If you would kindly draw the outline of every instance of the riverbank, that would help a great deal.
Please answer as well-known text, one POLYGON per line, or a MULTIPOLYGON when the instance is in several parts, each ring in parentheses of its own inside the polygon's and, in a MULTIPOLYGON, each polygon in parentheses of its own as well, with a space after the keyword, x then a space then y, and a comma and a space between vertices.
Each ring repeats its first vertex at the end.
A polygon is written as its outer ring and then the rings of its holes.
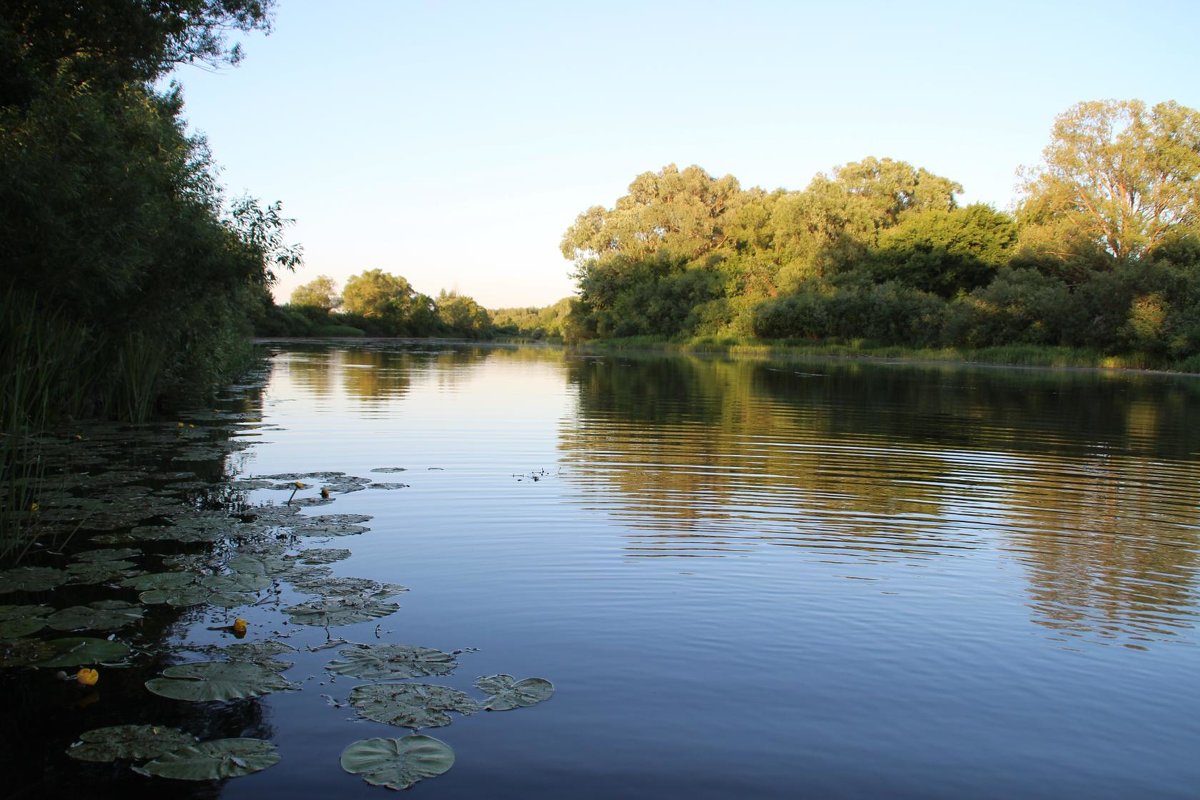
POLYGON ((1014 345, 974 349, 964 348, 907 348, 899 346, 880 346, 861 341, 843 342, 817 342, 806 340, 773 340, 703 337, 683 339, 647 336, 595 340, 574 345, 578 349, 600 352, 638 351, 642 350, 675 353, 710 354, 758 358, 832 358, 884 362, 899 361, 915 363, 951 363, 1019 367, 1118 370, 1200 374, 1200 359, 1193 357, 1179 362, 1143 353, 1112 355, 1086 349, 1027 345, 1014 345))

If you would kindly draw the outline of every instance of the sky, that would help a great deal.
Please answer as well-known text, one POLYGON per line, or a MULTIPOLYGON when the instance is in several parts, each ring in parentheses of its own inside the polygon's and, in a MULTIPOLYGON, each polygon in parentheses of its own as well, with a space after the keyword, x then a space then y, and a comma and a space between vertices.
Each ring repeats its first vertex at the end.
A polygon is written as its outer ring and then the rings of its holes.
POLYGON ((562 235, 579 213, 594 205, 612 206, 639 173, 696 164, 715 176, 734 175, 744 187, 803 189, 816 174, 871 155, 906 161, 962 183, 961 203, 984 202, 1008 210, 1017 198, 1017 167, 1038 164, 1056 116, 1085 99, 1138 99, 1200 107, 1200 70, 1195 59, 1200 2, 951 2, 779 1, 452 2, 448 0, 277 0, 273 31, 242 37, 246 58, 240 65, 215 71, 185 65, 172 76, 183 86, 190 131, 206 136, 228 193, 282 202, 285 215, 296 219, 288 238, 304 247, 305 265, 274 287, 278 302, 320 274, 343 284, 353 274, 376 268, 405 277, 421 293, 457 290, 489 308, 548 305, 575 292, 571 263, 558 251, 562 235))

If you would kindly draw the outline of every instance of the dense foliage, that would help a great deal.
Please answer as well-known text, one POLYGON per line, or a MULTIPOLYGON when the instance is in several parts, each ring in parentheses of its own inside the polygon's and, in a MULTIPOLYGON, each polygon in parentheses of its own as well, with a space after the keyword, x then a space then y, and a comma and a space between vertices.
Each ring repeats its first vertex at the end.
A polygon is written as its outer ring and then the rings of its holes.
POLYGON ((199 61, 213 66, 238 61, 241 51, 225 44, 224 31, 268 28, 270 3, 258 0, 90 0, 86 3, 13 0, 0 9, 0 228, 0 288, 7 306, 27 312, 4 316, 0 336, 6 343, 10 384, 37 374, 43 383, 71 389, 6 405, 13 424, 61 415, 98 414, 140 419, 166 401, 203 393, 244 355, 250 315, 259 307, 276 270, 298 264, 299 252, 282 241, 285 220, 277 203, 264 207, 249 199, 227 201, 216 184, 210 155, 202 139, 186 133, 178 87, 155 88, 175 64, 199 61), (70 344, 70 353, 43 353, 52 341, 70 344))
POLYGON ((478 339, 490 338, 494 332, 490 313, 469 296, 443 290, 436 299, 416 291, 405 278, 374 269, 349 277, 340 297, 333 278, 322 275, 294 290, 289 303, 281 307, 271 307, 257 320, 256 329, 260 335, 297 337, 314 336, 363 336, 448 337, 478 339))
POLYGON ((695 166, 639 175, 612 208, 592 207, 581 214, 563 236, 562 253, 575 261, 579 295, 562 326, 572 340, 650 335, 674 337, 706 336, 855 341, 920 347, 1031 344, 1090 348, 1109 353, 1145 353, 1166 363, 1200 356, 1200 112, 1167 102, 1149 109, 1137 101, 1081 103, 1058 118, 1041 167, 1025 171, 1024 195, 1014 215, 981 204, 958 206, 959 183, 897 160, 868 158, 817 176, 804 191, 742 189, 733 176, 716 177, 695 166))

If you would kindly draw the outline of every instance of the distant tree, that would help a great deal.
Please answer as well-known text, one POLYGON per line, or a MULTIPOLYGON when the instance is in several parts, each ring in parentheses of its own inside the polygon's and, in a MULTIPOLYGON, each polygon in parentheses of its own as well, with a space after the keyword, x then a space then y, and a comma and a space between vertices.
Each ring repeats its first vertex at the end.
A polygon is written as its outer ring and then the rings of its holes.
POLYGON ((1172 102, 1161 103, 1148 110, 1142 101, 1090 101, 1077 104, 1056 119, 1048 146, 1044 149, 1042 166, 1025 172, 1021 218, 1026 225, 1081 232, 1116 259, 1137 258, 1152 251, 1181 229, 1200 228, 1200 112, 1172 102))
POLYGON ((330 311, 341 304, 341 298, 336 295, 336 285, 332 278, 322 275, 312 281, 297 288, 293 292, 290 299, 291 305, 319 309, 325 311, 330 311))
POLYGON ((437 316, 441 323, 460 335, 471 338, 484 338, 491 335, 493 326, 490 313, 471 298, 453 291, 449 292, 443 290, 436 299, 437 316))
POLYGON ((635 178, 625 196, 619 198, 612 209, 595 206, 582 213, 564 235, 561 246, 565 258, 581 261, 617 254, 632 258, 642 258, 657 254, 692 259, 714 250, 726 241, 726 216, 742 191, 733 176, 715 178, 696 165, 680 171, 673 163, 657 173, 646 172, 635 178))
POLYGON ((386 273, 379 269, 373 269, 353 276, 347 280, 343 293, 343 307, 346 312, 368 318, 402 321, 408 316, 415 293, 407 280, 402 277, 386 273))

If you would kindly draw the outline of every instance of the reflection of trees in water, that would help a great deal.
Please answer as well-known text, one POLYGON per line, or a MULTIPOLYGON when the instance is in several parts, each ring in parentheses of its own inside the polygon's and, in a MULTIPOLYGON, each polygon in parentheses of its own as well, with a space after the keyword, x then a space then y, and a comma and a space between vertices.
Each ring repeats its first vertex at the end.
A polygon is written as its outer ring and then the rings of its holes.
POLYGON ((1110 635, 1155 637, 1189 623, 1196 596, 1198 470, 1190 458, 1200 447, 1197 388, 1189 382, 1102 374, 834 364, 809 365, 678 358, 617 358, 568 360, 568 376, 579 392, 579 417, 562 428, 561 447, 571 468, 563 473, 593 503, 634 529, 628 551, 636 555, 713 555, 766 543, 816 548, 854 558, 915 560, 975 547, 1003 527, 1006 550, 1028 568, 1036 621, 1058 628, 1110 635))
POLYGON ((543 348, 511 348, 429 342, 398 342, 315 348, 310 346, 299 352, 286 352, 279 363, 298 388, 317 397, 330 396, 339 384, 348 396, 365 401, 402 399, 411 389, 415 380, 432 380, 440 389, 453 389, 469 380, 473 369, 486 361, 529 362, 562 361, 562 351, 543 348))
POLYGON ((762 542, 909 557, 937 544, 917 520, 930 517, 940 506, 939 490, 930 483, 904 480, 940 468, 936 453, 924 447, 899 451, 884 437, 869 429, 835 437, 841 422, 837 405, 824 395, 831 384, 811 375, 773 376, 769 364, 675 358, 663 359, 584 360, 570 364, 570 376, 579 389, 580 411, 577 426, 563 430, 562 445, 574 467, 569 472, 589 496, 634 527, 651 530, 633 546, 639 552, 687 554, 746 548, 762 542), (774 396, 767 389, 785 382, 794 391, 790 397, 774 396))
POLYGON ((1047 462, 1041 465, 1044 475, 1012 475, 1006 504, 1008 549, 1028 570, 1031 602, 1036 622, 1065 633, 1094 635, 1133 643, 1156 640, 1194 626, 1198 561, 1198 517, 1193 487, 1200 485, 1200 469, 1194 462, 1163 461, 1134 457, 1101 457, 1073 463, 1047 462))

